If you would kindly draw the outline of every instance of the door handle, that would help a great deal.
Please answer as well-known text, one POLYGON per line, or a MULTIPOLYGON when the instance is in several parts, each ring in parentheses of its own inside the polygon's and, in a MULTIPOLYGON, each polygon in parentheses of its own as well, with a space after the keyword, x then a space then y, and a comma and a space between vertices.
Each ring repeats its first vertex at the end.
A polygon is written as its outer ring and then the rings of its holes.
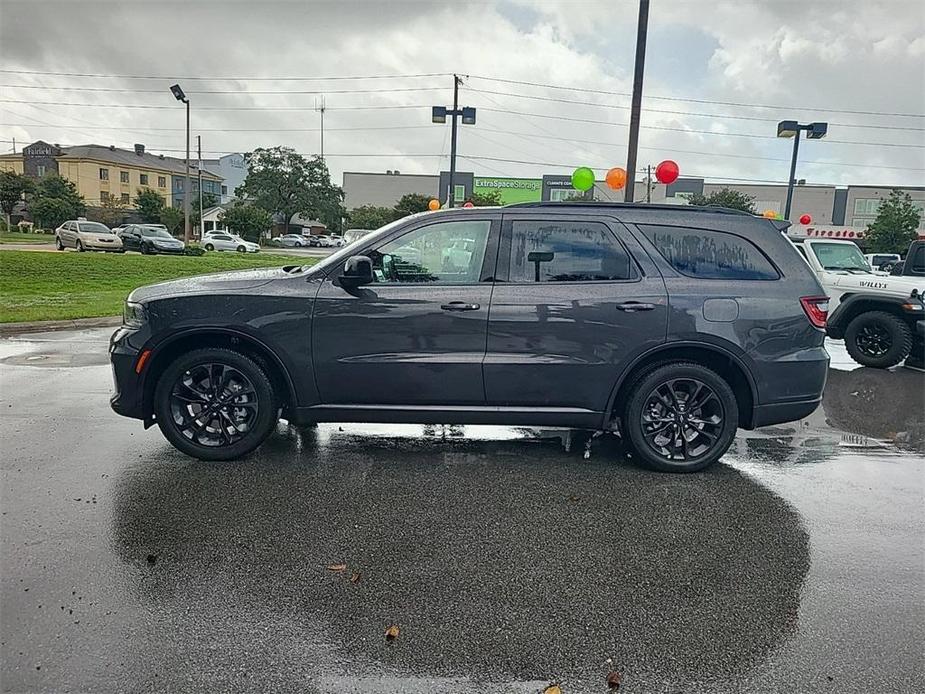
POLYGON ((441 309, 447 311, 465 311, 478 310, 481 306, 478 304, 468 303, 460 301, 455 301, 441 305, 441 309))
POLYGON ((628 302, 616 304, 618 310, 630 313, 638 311, 650 311, 655 309, 655 304, 638 302, 634 301, 630 301, 628 302))

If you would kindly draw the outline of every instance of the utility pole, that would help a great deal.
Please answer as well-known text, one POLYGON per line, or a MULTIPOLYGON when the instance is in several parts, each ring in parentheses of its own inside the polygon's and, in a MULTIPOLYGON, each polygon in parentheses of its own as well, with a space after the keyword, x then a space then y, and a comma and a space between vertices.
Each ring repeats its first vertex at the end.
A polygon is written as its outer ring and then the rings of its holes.
POLYGON ((13 136, 12 141, 13 154, 16 154, 16 145, 15 136, 14 138, 13 136))
POLYGON ((651 204, 651 191, 652 187, 651 182, 651 165, 647 165, 646 190, 646 202, 651 204))
POLYGON ((635 60, 635 67, 631 109, 631 115, 626 170, 629 174, 625 190, 625 202, 634 202, 634 184, 637 156, 643 82, 646 47, 649 0, 640 0, 639 8, 635 60))
POLYGON ((199 220, 200 232, 199 237, 200 241, 204 235, 203 204, 203 194, 201 144, 201 135, 197 135, 198 172, 199 205, 199 220))
POLYGON ((451 124, 451 144, 449 197, 448 204, 449 209, 455 207, 455 174, 456 168, 457 134, 458 100, 458 88, 461 80, 455 73, 453 76, 454 85, 453 94, 453 110, 451 124))
POLYGON ((320 102, 320 108, 316 105, 316 110, 320 112, 320 156, 323 161, 324 159, 324 114, 326 109, 325 98, 322 94, 320 102))
POLYGON ((190 222, 190 196, 191 192, 190 165, 190 104, 188 98, 186 101, 186 145, 185 178, 184 205, 184 236, 186 244, 191 241, 192 232, 190 222))

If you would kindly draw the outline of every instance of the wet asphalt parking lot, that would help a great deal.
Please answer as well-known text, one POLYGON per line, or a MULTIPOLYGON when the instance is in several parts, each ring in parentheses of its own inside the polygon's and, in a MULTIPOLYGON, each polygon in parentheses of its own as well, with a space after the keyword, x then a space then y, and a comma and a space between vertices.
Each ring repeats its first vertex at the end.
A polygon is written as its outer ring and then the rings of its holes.
POLYGON ((2 575, 0 583, 0 683, 5 692, 538 692, 556 682, 563 692, 606 692, 609 671, 622 673, 621 692, 925 692, 922 643, 925 636, 925 375, 903 369, 888 371, 855 368, 837 342, 823 407, 801 423, 741 433, 720 466, 696 475, 664 475, 637 468, 610 436, 591 441, 580 432, 484 427, 329 425, 298 429, 285 425, 256 455, 235 464, 196 463, 173 450, 156 430, 114 415, 109 408, 108 329, 19 336, 0 341, 0 412, 2 575), (399 638, 387 643, 385 630, 399 626, 399 638))

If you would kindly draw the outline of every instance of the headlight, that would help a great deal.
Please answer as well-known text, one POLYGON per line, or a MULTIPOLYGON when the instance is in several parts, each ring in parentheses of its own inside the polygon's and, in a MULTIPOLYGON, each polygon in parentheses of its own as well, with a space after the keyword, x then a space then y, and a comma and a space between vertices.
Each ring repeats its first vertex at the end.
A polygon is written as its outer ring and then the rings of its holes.
POLYGON ((146 311, 144 305, 127 301, 124 303, 123 316, 123 325, 131 327, 141 327, 147 320, 146 311))

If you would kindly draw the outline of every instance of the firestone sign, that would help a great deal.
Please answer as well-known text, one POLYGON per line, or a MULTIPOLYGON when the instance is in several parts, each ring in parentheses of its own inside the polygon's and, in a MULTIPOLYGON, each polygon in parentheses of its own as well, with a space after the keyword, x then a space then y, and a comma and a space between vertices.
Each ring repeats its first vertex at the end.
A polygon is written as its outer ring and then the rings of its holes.
POLYGON ((847 240, 859 240, 865 238, 866 228, 838 226, 804 225, 793 225, 788 230, 788 236, 796 238, 831 238, 847 240))

